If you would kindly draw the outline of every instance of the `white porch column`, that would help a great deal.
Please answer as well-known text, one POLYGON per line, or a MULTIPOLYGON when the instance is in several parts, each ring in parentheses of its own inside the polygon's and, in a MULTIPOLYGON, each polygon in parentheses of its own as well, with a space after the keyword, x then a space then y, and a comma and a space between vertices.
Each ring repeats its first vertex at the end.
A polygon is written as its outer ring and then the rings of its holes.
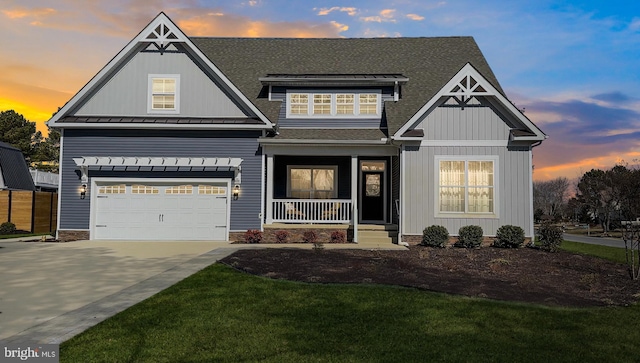
POLYGON ((273 224, 273 172, 274 170, 273 155, 269 154, 267 155, 266 170, 267 173, 266 178, 266 224, 273 224))
POLYGON ((359 217, 358 208, 358 176, 359 172, 358 161, 358 155, 352 155, 351 160, 351 192, 352 214, 352 219, 354 233, 353 242, 358 242, 358 221, 359 217))

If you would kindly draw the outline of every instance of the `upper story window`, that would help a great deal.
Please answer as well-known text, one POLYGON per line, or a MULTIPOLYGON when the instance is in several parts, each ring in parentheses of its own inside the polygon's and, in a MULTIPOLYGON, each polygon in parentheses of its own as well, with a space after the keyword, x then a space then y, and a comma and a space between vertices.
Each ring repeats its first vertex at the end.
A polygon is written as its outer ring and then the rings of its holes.
POLYGON ((179 101, 180 79, 180 75, 149 75, 149 92, 148 113, 170 113, 172 114, 179 113, 179 101))
POLYGON ((296 93, 288 93, 287 102, 287 117, 297 118, 332 117, 358 118, 359 117, 376 117, 381 115, 381 97, 380 93, 328 93, 324 92, 308 93, 296 93))

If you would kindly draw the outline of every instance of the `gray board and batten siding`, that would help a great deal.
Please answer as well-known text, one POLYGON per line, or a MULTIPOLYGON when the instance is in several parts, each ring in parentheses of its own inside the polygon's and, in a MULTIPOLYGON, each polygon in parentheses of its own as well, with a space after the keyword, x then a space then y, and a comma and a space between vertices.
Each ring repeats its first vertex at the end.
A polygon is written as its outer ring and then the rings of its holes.
MULTIPOLYGON (((433 109, 426 117, 415 126, 415 129, 423 129, 429 140, 509 140, 509 134, 511 129, 515 127, 506 123, 507 118, 494 107, 482 98, 474 98, 464 108, 459 105, 449 97, 445 101, 441 100, 438 106, 433 109)), ((514 123, 511 119, 509 122, 514 123)))
POLYGON ((403 233, 409 235, 420 235, 425 227, 432 225, 444 225, 452 235, 457 235, 459 228, 468 225, 478 225, 482 227, 484 235, 494 236, 498 228, 504 225, 514 225, 521 226, 528 237, 532 228, 532 217, 530 207, 530 190, 531 186, 530 177, 530 155, 531 151, 529 147, 477 146, 472 147, 456 146, 448 146, 418 147, 406 147, 404 154, 406 186, 404 197, 403 233), (495 180, 497 184, 497 189, 494 195, 498 199, 496 207, 498 214, 497 218, 461 218, 457 217, 445 218, 437 218, 436 213, 438 206, 438 177, 436 165, 436 156, 497 156, 497 164, 495 180))
MULTIPOLYGON (((230 118, 239 117, 247 117, 248 113, 242 110, 224 89, 222 82, 216 82, 203 71, 189 54, 182 52, 173 52, 161 54, 156 52, 138 52, 115 73, 111 78, 71 114, 77 116, 107 116, 148 117, 149 78, 150 74, 180 75, 179 100, 180 117, 226 117, 230 118)), ((152 116, 158 116, 155 112, 152 116)))
MULTIPOLYGON (((261 191, 261 178, 262 156, 257 140, 261 136, 261 131, 232 131, 118 130, 79 130, 69 129, 64 131, 64 152, 62 156, 62 181, 59 193, 61 197, 60 230, 88 230, 90 226, 90 203, 92 190, 88 190, 87 197, 83 200, 79 198, 80 172, 72 158, 86 156, 130 156, 169 157, 225 157, 242 158, 241 194, 239 200, 231 200, 230 231, 245 231, 249 229, 260 229, 261 191)), ((144 169, 120 167, 106 170, 89 169, 89 177, 150 178, 222 178, 233 179, 235 173, 231 170, 219 171, 183 168, 148 168, 144 169)))

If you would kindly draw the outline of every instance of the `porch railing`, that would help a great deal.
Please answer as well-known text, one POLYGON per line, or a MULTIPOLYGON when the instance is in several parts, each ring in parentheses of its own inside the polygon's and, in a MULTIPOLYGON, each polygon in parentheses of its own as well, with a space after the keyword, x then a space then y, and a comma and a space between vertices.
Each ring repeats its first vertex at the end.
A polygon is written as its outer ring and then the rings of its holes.
POLYGON ((351 200, 324 199, 323 200, 313 199, 275 199, 272 204, 273 212, 273 222, 296 223, 349 223, 352 219, 352 204, 351 200))

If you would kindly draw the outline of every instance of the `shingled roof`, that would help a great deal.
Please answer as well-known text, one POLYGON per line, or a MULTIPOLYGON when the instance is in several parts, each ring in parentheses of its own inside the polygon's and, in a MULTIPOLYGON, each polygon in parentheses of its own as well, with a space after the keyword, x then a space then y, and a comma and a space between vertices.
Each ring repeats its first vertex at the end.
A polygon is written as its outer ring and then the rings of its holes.
POLYGON ((324 75, 367 74, 401 74, 410 80, 401 88, 401 98, 399 102, 386 102, 385 109, 389 134, 393 134, 400 128, 448 82, 468 62, 479 71, 499 92, 504 93, 473 37, 393 38, 339 38, 319 39, 297 38, 293 39, 275 38, 225 38, 195 37, 190 39, 261 112, 273 122, 277 122, 280 102, 268 101, 259 78, 275 74, 299 75, 320 74, 324 75))

